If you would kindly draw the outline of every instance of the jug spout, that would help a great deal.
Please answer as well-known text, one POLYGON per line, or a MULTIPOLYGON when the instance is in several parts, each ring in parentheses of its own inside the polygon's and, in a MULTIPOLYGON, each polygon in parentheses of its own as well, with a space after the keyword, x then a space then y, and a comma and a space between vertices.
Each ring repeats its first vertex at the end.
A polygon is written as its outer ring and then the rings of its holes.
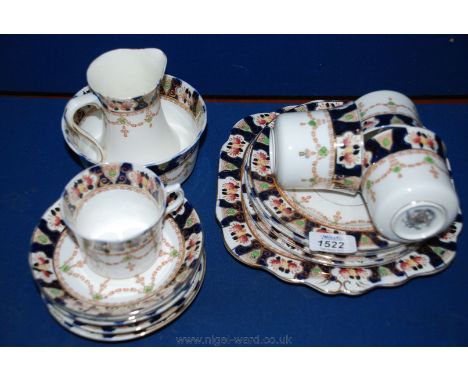
POLYGON ((88 83, 92 90, 104 97, 116 100, 124 100, 133 99, 140 96, 147 95, 156 89, 164 75, 167 62, 166 56, 160 49, 152 48, 144 49, 118 49, 107 52, 98 57, 92 62, 87 71, 87 77, 88 83))
POLYGON ((147 48, 145 49, 141 49, 141 52, 149 68, 154 72, 158 79, 160 81, 164 75, 167 63, 167 58, 163 51, 159 49, 155 48, 147 48))

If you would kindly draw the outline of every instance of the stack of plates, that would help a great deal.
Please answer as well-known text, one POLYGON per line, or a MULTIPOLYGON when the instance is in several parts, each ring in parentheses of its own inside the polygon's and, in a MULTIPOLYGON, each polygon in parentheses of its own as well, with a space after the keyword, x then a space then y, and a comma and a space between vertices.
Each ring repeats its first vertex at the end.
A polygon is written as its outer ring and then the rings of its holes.
POLYGON ((86 264, 86 260, 61 220, 59 202, 52 205, 42 217, 33 233, 29 259, 32 274, 50 314, 66 329, 76 334, 89 339, 112 342, 130 340, 145 336, 167 325, 179 316, 193 301, 201 287, 205 272, 205 257, 203 245, 203 235, 199 218, 192 206, 186 200, 184 205, 166 219, 164 223, 162 246, 157 260, 153 266, 145 272, 132 278, 120 280, 101 277, 90 270, 86 264))
POLYGON ((286 191, 279 187, 270 171, 269 144, 270 132, 274 127, 276 117, 281 113, 334 108, 343 103, 318 101, 296 106, 291 106, 275 112, 251 115, 239 121, 232 129, 228 141, 222 146, 218 178, 217 218, 222 228, 226 247, 232 255, 247 265, 264 269, 287 282, 305 284, 327 294, 361 294, 375 287, 400 285, 411 278, 441 271, 452 261, 455 255, 457 237, 461 229, 461 214, 447 232, 424 242, 408 245, 392 242, 378 234, 371 222, 366 208, 360 195, 352 196, 326 191, 286 191), (309 232, 321 232, 351 235, 356 239, 357 248, 355 253, 341 254, 314 251, 310 249, 309 232))

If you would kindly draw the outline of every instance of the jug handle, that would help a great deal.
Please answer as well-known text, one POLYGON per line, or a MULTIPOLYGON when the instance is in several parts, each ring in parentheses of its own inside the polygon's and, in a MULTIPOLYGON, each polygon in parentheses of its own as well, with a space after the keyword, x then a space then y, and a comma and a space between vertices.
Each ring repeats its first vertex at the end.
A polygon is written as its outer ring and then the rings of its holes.
POLYGON ((89 93, 79 96, 75 97, 69 100, 65 108, 64 118, 70 129, 76 133, 96 147, 98 155, 97 162, 103 162, 105 157, 105 151, 103 147, 99 144, 96 138, 92 136, 81 128, 75 123, 74 118, 76 112, 81 108, 88 105, 92 105, 102 110, 102 107, 100 101, 94 93, 89 93))

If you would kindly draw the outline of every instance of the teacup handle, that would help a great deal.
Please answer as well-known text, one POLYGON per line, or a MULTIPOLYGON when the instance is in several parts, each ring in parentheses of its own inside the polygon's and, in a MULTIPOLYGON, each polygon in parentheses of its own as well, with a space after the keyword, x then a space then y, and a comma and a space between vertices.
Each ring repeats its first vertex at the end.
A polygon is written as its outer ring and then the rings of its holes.
POLYGON ((75 97, 69 100, 65 108, 64 118, 69 127, 77 134, 79 135, 96 147, 98 155, 97 162, 103 162, 105 157, 105 153, 104 149, 98 142, 96 138, 92 136, 81 128, 75 123, 74 118, 76 112, 81 108, 88 105, 92 105, 102 110, 102 107, 99 100, 95 94, 91 93, 88 93, 83 95, 75 97))
POLYGON ((165 214, 167 215, 173 212, 179 208, 184 203, 185 195, 184 197, 184 192, 179 183, 174 184, 165 186, 165 190, 166 198, 169 194, 174 193, 178 194, 177 195, 176 199, 172 201, 167 205, 165 214))

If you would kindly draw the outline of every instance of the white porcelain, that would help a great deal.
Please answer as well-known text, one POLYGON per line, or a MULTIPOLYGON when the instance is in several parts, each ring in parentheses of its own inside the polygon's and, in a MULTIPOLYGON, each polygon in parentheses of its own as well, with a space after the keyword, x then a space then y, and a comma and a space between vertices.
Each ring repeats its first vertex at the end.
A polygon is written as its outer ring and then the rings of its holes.
POLYGON ((374 225, 381 234, 390 239, 399 242, 405 242, 420 241, 435 235, 447 229, 454 221, 459 210, 459 204, 445 160, 433 152, 420 149, 410 149, 393 153, 370 166, 364 173, 362 185, 362 194, 374 225))
POLYGON ((94 272, 89 266, 89 257, 82 252, 70 235, 63 235, 58 242, 53 259, 57 277, 63 288, 71 295, 83 302, 98 305, 113 307, 137 303, 160 290, 172 279, 178 271, 184 259, 184 240, 181 236, 176 223, 171 219, 166 219, 161 236, 161 244, 156 259, 147 270, 130 278, 120 279, 113 279, 102 276, 94 272))
MULTIPOLYGON (((401 93, 389 90, 379 90, 366 94, 355 101, 358 108, 363 130, 369 129, 379 122, 376 121, 375 123, 371 120, 376 120, 379 116, 388 115, 399 115, 408 117, 415 121, 417 125, 422 126, 416 107, 412 101, 408 97, 401 93)), ((393 120, 391 124, 401 123, 401 121, 393 120)))
POLYGON ((68 331, 88 339, 107 342, 117 342, 131 340, 141 338, 161 329, 170 323, 178 317, 191 305, 201 288, 206 270, 205 261, 205 255, 202 253, 200 266, 190 283, 190 287, 185 292, 178 295, 168 303, 155 310, 153 314, 140 321, 132 323, 119 323, 115 325, 108 325, 102 326, 99 324, 88 323, 75 319, 52 303, 46 302, 46 305, 50 313, 55 320, 68 331))
POLYGON ((71 99, 68 103, 64 115, 65 119, 69 126, 88 143, 88 150, 94 151, 97 162, 127 161, 142 164, 167 160, 180 150, 181 142, 164 116, 159 93, 159 84, 164 75, 167 59, 160 49, 119 49, 106 52, 94 60, 90 65, 87 71, 87 79, 91 92, 71 99), (103 112, 104 128, 90 134, 79 126, 75 120, 75 115, 78 110, 91 104, 103 112))
POLYGON ((335 138, 332 121, 326 109, 308 112, 285 113, 278 116, 270 138, 270 156, 272 172, 276 180, 283 189, 295 190, 308 189, 322 189, 331 188, 335 169, 335 138))
POLYGON ((64 222, 73 234, 81 251, 86 254, 86 263, 92 271, 106 278, 118 279, 131 278, 144 272, 155 264, 161 245, 161 237, 164 217, 181 206, 184 200, 184 193, 179 185, 164 186, 159 178, 149 169, 128 163, 111 163, 93 166, 79 173, 67 184, 61 198, 61 206, 64 222), (167 204, 167 197, 172 193, 176 194, 176 199, 167 204))
MULTIPOLYGON (((334 102, 319 101, 297 106, 291 106, 275 112, 256 114, 246 117, 235 124, 227 140, 222 147, 219 164, 216 213, 217 220, 222 230, 225 245, 228 251, 235 259, 255 269, 265 270, 280 279, 289 283, 308 286, 326 294, 336 294, 359 295, 379 287, 392 287, 399 286, 416 277, 433 275, 447 268, 452 262, 456 254, 457 240, 462 228, 461 212, 454 223, 449 229, 430 240, 416 244, 414 249, 387 264, 375 264, 370 266, 346 267, 324 265, 316 263, 314 259, 306 260, 296 258, 291 253, 279 247, 271 240, 264 240, 256 236, 256 232, 250 228, 251 216, 244 211, 242 205, 242 194, 245 190, 242 184, 243 172, 241 166, 244 157, 249 151, 249 146, 262 130, 282 112, 311 110, 336 106, 334 102)), ((266 138, 262 143, 269 142, 266 138)), ((264 169, 269 168, 265 164, 264 169)))
MULTIPOLYGON (((188 178, 195 166, 199 145, 207 123, 207 112, 205 103, 201 95, 191 85, 176 77, 165 74, 159 85, 159 96, 161 100, 161 106, 166 120, 177 135, 180 143, 180 149, 169 158, 161 161, 152 160, 143 164, 159 176, 165 184, 182 183, 188 178)), ((79 158, 84 168, 99 163, 99 154, 95 146, 70 127, 63 116, 61 122, 61 127, 64 138, 68 146, 79 158)), ((101 110, 89 105, 78 110, 75 115, 74 122, 79 125, 80 129, 92 136, 98 136, 105 128, 105 121, 101 110)), ((80 97, 91 92, 88 85, 77 92, 74 97, 80 97)), ((125 162, 125 157, 117 159, 125 162)), ((154 156, 157 157, 158 153, 154 151, 154 156)))

